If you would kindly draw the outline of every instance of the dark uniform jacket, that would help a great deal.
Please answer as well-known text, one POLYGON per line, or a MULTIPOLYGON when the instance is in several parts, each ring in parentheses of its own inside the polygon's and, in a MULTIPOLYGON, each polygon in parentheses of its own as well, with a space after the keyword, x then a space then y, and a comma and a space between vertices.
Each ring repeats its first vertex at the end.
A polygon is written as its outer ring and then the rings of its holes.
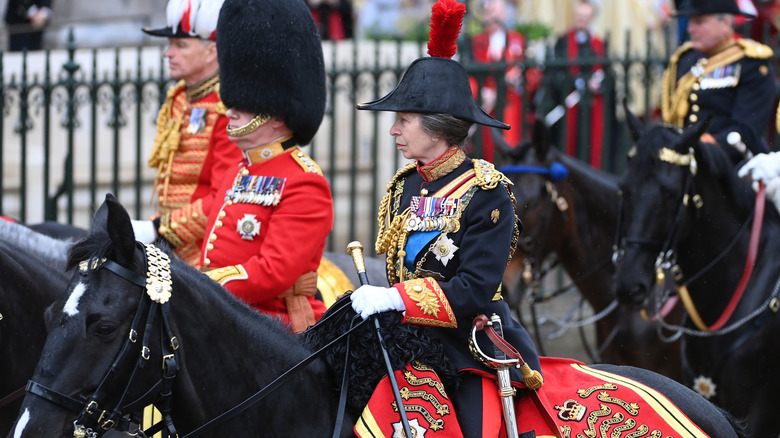
MULTIPOLYGON (((468 343, 473 319, 481 313, 489 317, 494 313, 502 317, 504 336, 522 355, 524 360, 535 370, 540 370, 538 356, 531 339, 524 327, 512 318, 509 306, 500 298, 500 284, 511 253, 519 233, 512 196, 508 189, 509 181, 487 161, 468 159, 460 148, 454 147, 438 159, 419 169, 413 164, 401 169, 388 186, 388 191, 380 209, 380 233, 377 243, 377 252, 389 255, 388 275, 390 282, 399 292, 406 306, 403 322, 427 326, 432 334, 442 342, 448 355, 459 371, 468 371, 495 379, 495 373, 472 356, 468 343)), ((512 369, 514 384, 522 385, 522 377, 517 369, 512 369)), ((480 333, 480 347, 492 351, 486 338, 480 333)))
POLYGON ((692 49, 690 42, 683 44, 671 58, 664 77, 662 101, 662 113, 664 122, 682 127, 711 118, 707 131, 712 135, 719 145, 724 146, 737 162, 744 158, 744 154, 735 154, 736 150, 746 148, 754 154, 768 151, 768 147, 763 138, 774 110, 776 91, 775 79, 771 63, 772 49, 753 40, 740 38, 731 45, 708 58, 702 53, 692 49))

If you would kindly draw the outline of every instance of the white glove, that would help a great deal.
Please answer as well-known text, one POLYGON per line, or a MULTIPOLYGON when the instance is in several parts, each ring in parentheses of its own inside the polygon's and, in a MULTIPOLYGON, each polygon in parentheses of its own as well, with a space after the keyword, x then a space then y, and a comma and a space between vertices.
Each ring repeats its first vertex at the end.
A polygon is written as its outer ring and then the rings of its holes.
POLYGON ((390 310, 405 311, 405 305, 398 291, 394 288, 390 288, 367 285, 363 285, 353 292, 350 296, 353 309, 365 320, 371 315, 390 310))
POLYGON ((152 243, 157 238, 157 233, 152 221, 146 220, 131 220, 132 225, 136 240, 145 243, 152 243))
POLYGON ((762 181, 765 183, 774 178, 780 176, 780 153, 776 152, 759 154, 752 158, 744 165, 739 169, 738 174, 741 178, 750 175, 753 181, 762 181))

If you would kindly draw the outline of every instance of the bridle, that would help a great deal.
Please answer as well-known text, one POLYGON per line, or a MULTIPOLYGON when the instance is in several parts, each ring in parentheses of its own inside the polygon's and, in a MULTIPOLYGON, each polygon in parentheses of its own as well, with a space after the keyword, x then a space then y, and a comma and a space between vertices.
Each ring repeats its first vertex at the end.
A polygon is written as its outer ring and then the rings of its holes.
POLYGON ((623 246, 633 246, 660 251, 655 262, 656 281, 662 285, 665 277, 664 271, 670 270, 678 282, 682 277, 682 273, 677 262, 676 250, 679 237, 679 225, 684 213, 691 204, 699 211, 703 205, 702 197, 696 192, 694 180, 698 167, 692 147, 686 155, 665 147, 659 149, 658 157, 661 161, 683 167, 688 167, 689 172, 685 174, 683 194, 674 217, 673 225, 668 232, 663 242, 653 241, 636 237, 622 237, 622 228, 625 208, 623 193, 619 190, 619 213, 615 239, 613 245, 613 255, 612 260, 616 267, 621 263, 624 252, 623 246))
MULTIPOLYGON (((646 240, 626 238, 625 245, 646 246, 652 248, 662 248, 655 262, 656 285, 661 286, 665 283, 665 272, 671 272, 685 307, 699 331, 690 330, 683 327, 676 327, 666 323, 661 313, 657 319, 664 328, 670 329, 674 328, 689 335, 706 336, 726 333, 734 330, 761 313, 754 311, 749 318, 743 318, 724 329, 725 323, 733 313, 752 272, 763 215, 763 186, 760 188, 756 203, 756 207, 744 221, 728 244, 713 259, 692 275, 688 275, 684 282, 682 268, 677 264, 676 249, 679 238, 678 227, 684 212, 691 202, 698 212, 703 206, 703 198, 696 192, 693 180, 697 172, 697 164, 692 147, 686 155, 664 147, 659 150, 658 158, 662 161, 684 167, 688 167, 690 171, 686 175, 682 200, 675 216, 675 220, 663 244, 646 240), (736 291, 723 314, 713 326, 707 327, 701 320, 687 290, 687 286, 713 267, 718 262, 726 256, 741 238, 748 228, 753 221, 751 243, 745 269, 736 291)), ((622 259, 623 250, 620 246, 624 204, 621 192, 620 201, 620 211, 615 242, 613 246, 613 262, 617 265, 622 259)), ((770 307, 775 300, 770 299, 760 308, 770 307)), ((661 305, 656 303, 657 311, 661 310, 661 305)), ((775 296, 775 291, 770 298, 775 296)))
POLYGON ((74 412, 78 412, 78 416, 74 422, 74 438, 95 438, 113 428, 127 432, 131 420, 126 413, 139 411, 152 400, 163 416, 162 422, 170 436, 177 436, 171 418, 169 405, 174 381, 179 368, 177 360, 178 340, 171 330, 169 301, 172 289, 169 257, 153 245, 139 243, 145 256, 146 276, 141 275, 110 260, 94 257, 79 263, 79 274, 84 277, 99 269, 106 269, 127 281, 144 289, 126 340, 106 374, 88 400, 80 400, 31 380, 28 384, 27 391, 74 412), (125 402, 138 371, 147 365, 151 356, 150 339, 153 325, 159 316, 162 325, 160 347, 162 359, 162 371, 160 379, 137 400, 125 402), (107 389, 119 370, 132 361, 135 362, 126 385, 119 399, 113 408, 104 408, 107 389), (143 327, 143 338, 139 346, 139 334, 143 327))
MULTIPOLYGON (((127 338, 122 348, 101 382, 88 400, 81 400, 32 381, 28 382, 27 391, 71 411, 80 413, 74 423, 74 438, 95 438, 113 428, 135 436, 152 436, 162 431, 171 437, 178 437, 172 418, 170 405, 175 377, 179 367, 176 354, 180 343, 170 327, 170 301, 172 290, 172 282, 169 256, 153 245, 137 243, 144 251, 146 270, 146 277, 109 260, 95 257, 79 263, 79 273, 85 277, 91 272, 103 268, 144 289, 127 338), (137 371, 145 367, 151 357, 150 340, 151 329, 159 315, 162 326, 161 335, 162 377, 139 398, 123 405, 137 371), (113 409, 103 409, 100 402, 106 394, 106 387, 123 364, 133 360, 133 350, 139 355, 121 397, 113 409), (152 402, 162 415, 162 420, 148 429, 129 432, 130 424, 140 424, 130 413, 139 411, 152 402), (140 348, 136 345, 142 325, 144 335, 140 348)), ((317 359, 336 344, 343 341, 347 342, 345 362, 349 356, 349 336, 364 325, 367 320, 361 320, 357 314, 349 329, 345 331, 302 360, 245 400, 187 434, 184 438, 199 436, 238 415, 279 387, 296 373, 317 359)), ((343 420, 347 391, 346 362, 345 364, 338 411, 332 436, 338 436, 343 420)), ((342 306, 321 319, 312 330, 351 307, 348 300, 343 300, 342 306)))

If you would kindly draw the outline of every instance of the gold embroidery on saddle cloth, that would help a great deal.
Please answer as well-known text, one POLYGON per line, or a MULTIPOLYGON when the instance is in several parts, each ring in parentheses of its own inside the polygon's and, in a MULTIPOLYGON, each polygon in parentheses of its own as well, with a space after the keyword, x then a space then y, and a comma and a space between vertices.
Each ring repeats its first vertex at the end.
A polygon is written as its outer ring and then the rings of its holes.
MULTIPOLYGON (((423 407, 419 405, 404 405, 405 412, 416 412, 423 416, 425 420, 429 423, 429 429, 435 431, 442 430, 444 427, 444 420, 440 418, 435 420, 428 410, 423 407)), ((392 407, 394 411, 398 412, 397 402, 392 401, 392 407)))
POLYGON ((639 414, 639 404, 631 402, 630 403, 618 398, 612 397, 605 391, 598 393, 597 398, 598 400, 607 403, 615 404, 621 407, 625 410, 630 414, 635 416, 639 414))
MULTIPOLYGON (((436 389, 443 398, 448 399, 448 397, 441 381, 428 377, 420 378, 418 377, 410 371, 405 371, 404 375, 406 380, 410 385, 417 386, 421 386, 426 385, 436 389)), ((418 371, 433 371, 433 369, 426 365, 415 362, 411 364, 412 368, 418 371)))
POLYGON ((578 395, 579 395, 583 398, 587 398, 595 392, 601 390, 616 390, 619 388, 615 385, 610 383, 604 383, 604 384, 596 386, 591 387, 586 389, 581 389, 577 390, 578 395))

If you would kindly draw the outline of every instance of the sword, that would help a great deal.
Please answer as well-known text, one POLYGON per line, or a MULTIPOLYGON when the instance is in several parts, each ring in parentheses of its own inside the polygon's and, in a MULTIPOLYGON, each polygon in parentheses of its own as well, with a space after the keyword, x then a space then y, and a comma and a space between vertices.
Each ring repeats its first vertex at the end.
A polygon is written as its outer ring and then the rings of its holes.
MULTIPOLYGON (((406 438, 411 438, 417 435, 412 435, 408 419, 395 375, 383 337, 380 330, 380 324, 375 314, 372 317, 388 374, 389 381, 391 385, 400 416, 406 438)), ((347 246, 347 253, 352 257, 358 276, 361 285, 365 285, 369 284, 363 257, 363 247, 361 243, 357 241, 352 241, 347 246)))
MULTIPOLYGON (((511 380, 509 368, 510 365, 505 365, 497 368, 499 394, 502 401, 502 405, 507 433, 507 438, 519 438, 517 427, 516 415, 514 403, 514 397, 516 394, 516 390, 511 384, 511 380)), ((503 339, 503 335, 500 316, 493 314, 490 319, 493 330, 503 339)), ((499 360, 507 360, 506 354, 494 344, 494 353, 499 360)))

